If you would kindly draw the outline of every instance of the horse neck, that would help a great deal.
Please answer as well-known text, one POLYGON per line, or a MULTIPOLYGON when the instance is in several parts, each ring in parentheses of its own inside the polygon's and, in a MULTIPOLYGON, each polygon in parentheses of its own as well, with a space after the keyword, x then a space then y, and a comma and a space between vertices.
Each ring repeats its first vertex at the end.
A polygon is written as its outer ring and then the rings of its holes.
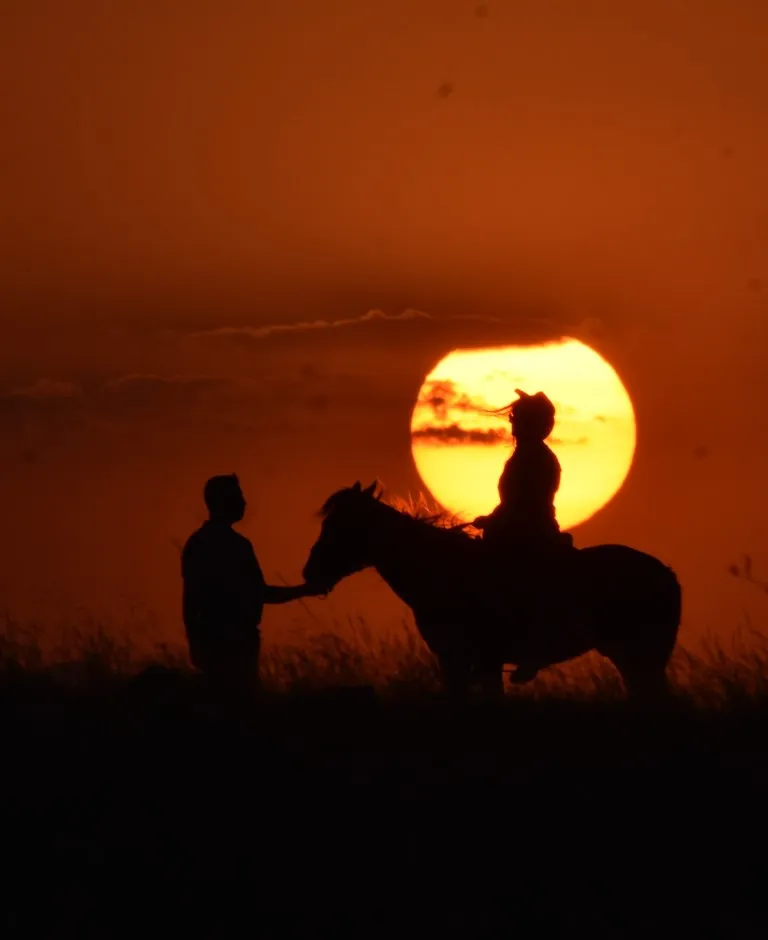
POLYGON ((437 567, 445 564, 445 553, 439 550, 438 541, 425 525, 421 525, 392 507, 381 504, 380 517, 371 531, 370 554, 372 566, 398 597, 409 606, 413 607, 423 592, 425 576, 429 577, 437 567))

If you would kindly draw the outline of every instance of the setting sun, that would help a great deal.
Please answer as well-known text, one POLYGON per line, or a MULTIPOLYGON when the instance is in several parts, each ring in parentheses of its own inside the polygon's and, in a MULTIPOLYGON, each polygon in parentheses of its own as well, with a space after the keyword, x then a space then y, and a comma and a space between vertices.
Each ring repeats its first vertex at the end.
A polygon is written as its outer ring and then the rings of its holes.
POLYGON ((560 341, 536 346, 454 350, 437 364, 423 382, 411 419, 413 457, 420 476, 430 493, 444 508, 466 520, 491 511, 498 502, 497 484, 512 445, 507 418, 482 413, 505 405, 516 398, 516 387, 530 393, 544 391, 556 406, 556 425, 548 442, 562 465, 562 481, 555 502, 560 528, 569 529, 585 521, 603 507, 621 488, 632 464, 636 440, 635 418, 631 400, 615 370, 594 350, 577 340, 566 338, 560 341))

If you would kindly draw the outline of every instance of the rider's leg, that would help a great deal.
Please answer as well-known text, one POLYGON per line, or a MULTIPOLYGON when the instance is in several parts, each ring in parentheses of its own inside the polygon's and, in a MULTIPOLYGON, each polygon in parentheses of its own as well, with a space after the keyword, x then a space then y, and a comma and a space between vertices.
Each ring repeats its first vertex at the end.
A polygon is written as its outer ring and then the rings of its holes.
MULTIPOLYGON (((576 599, 565 599, 552 591, 559 580, 555 577, 550 580, 537 582, 536 594, 531 596, 524 618, 524 629, 527 634, 520 663, 510 679, 515 685, 532 681, 540 670, 547 668, 561 659, 563 649, 584 643, 583 649, 589 649, 589 644, 584 641, 584 624, 579 619, 580 614, 576 599)), ((563 591, 562 581, 557 589, 563 591)))
POLYGON ((522 623, 521 627, 527 635, 523 654, 515 670, 510 676, 511 683, 516 685, 528 683, 536 678, 540 670, 549 665, 542 645, 549 626, 546 608, 546 587, 543 583, 541 572, 541 559, 531 552, 526 559, 527 569, 524 573, 525 595, 521 600, 520 610, 522 623))

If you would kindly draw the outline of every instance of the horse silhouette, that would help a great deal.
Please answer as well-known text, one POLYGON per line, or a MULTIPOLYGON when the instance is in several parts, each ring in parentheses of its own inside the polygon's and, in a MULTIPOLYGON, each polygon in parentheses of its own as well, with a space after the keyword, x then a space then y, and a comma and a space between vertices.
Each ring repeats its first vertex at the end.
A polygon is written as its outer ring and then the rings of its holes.
POLYGON ((657 558, 624 545, 607 544, 566 552, 537 580, 526 567, 501 566, 481 540, 466 533, 462 527, 447 527, 439 517, 420 517, 387 504, 376 492, 376 483, 364 489, 359 482, 332 494, 321 509, 322 525, 303 570, 304 579, 332 584, 371 566, 412 611, 421 636, 439 663, 445 690, 452 696, 465 697, 473 680, 478 681, 487 695, 497 696, 503 689, 503 667, 535 659, 544 666, 564 662, 595 649, 615 665, 631 698, 655 696, 668 690, 666 668, 675 646, 681 615, 681 588, 675 573, 657 558), (538 625, 530 629, 531 614, 538 625))

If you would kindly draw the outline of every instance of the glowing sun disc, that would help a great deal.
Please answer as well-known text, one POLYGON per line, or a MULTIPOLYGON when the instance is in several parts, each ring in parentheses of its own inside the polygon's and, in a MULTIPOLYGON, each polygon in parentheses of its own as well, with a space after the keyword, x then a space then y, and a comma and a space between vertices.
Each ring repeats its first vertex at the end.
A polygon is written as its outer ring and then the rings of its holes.
POLYGON ((526 347, 511 346, 481 349, 456 349, 443 358, 424 380, 411 419, 412 451, 417 470, 430 495, 443 507, 466 521, 491 511, 498 504, 498 479, 513 448, 507 418, 482 415, 481 410, 499 408, 516 399, 516 387, 533 394, 541 389, 556 405, 556 424, 548 443, 561 463, 563 479, 554 503, 562 530, 583 523, 607 504, 621 488, 631 467, 636 444, 635 417, 631 399, 614 368, 594 350, 576 339, 564 338, 558 342, 526 347))

